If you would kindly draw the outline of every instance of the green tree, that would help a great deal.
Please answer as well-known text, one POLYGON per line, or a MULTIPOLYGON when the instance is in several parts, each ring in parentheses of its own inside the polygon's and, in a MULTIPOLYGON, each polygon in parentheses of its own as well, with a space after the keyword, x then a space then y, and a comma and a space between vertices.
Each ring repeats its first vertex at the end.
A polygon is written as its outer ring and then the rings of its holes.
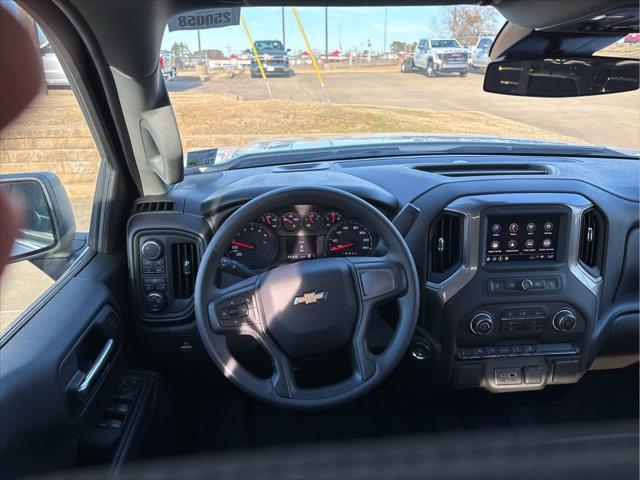
POLYGON ((191 54, 189 46, 186 42, 174 42, 170 49, 174 54, 178 58, 188 58, 191 54))

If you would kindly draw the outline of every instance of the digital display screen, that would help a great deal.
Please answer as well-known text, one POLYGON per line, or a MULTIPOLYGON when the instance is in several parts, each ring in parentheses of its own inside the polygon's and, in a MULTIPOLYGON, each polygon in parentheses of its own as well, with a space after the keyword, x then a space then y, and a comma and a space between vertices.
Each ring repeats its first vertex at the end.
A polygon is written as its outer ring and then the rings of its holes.
POLYGON ((296 236, 294 237, 287 237, 285 240, 285 254, 287 260, 297 261, 298 260, 313 259, 317 258, 318 254, 317 241, 317 237, 313 236, 296 236))
POLYGON ((486 263, 501 263, 515 261, 545 261, 556 260, 560 222, 560 214, 538 214, 522 215, 496 215, 487 217, 487 240, 485 256, 486 263))

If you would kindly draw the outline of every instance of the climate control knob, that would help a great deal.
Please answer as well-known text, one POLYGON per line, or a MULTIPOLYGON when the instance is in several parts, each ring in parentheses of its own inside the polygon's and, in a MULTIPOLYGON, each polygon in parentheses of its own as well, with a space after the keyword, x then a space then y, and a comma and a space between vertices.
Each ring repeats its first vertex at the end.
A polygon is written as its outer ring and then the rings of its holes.
POLYGON ((470 328, 473 333, 477 335, 486 335, 490 334, 493 330, 494 326, 494 321, 492 316, 489 313, 483 312, 479 313, 473 317, 470 323, 470 328))
POLYGON ((161 257, 163 251, 162 246, 157 240, 148 240, 143 243, 141 247, 141 253, 144 258, 150 260, 155 260, 161 257))
POLYGON ((577 320, 575 315, 571 310, 565 309, 561 310, 554 315, 552 322, 553 327, 558 331, 563 332, 568 332, 574 329, 577 323, 577 320))
POLYGON ((166 304, 166 297, 162 293, 158 292, 152 292, 147 294, 145 298, 145 304, 148 310, 152 312, 160 312, 165 308, 166 304))

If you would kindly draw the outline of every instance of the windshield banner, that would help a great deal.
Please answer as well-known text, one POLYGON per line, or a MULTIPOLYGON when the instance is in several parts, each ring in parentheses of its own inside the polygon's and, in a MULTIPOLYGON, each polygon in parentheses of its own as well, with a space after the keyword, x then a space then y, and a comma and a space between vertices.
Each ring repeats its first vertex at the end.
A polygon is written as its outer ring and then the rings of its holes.
POLYGON ((220 8, 200 10, 174 16, 168 21, 168 27, 170 32, 181 30, 195 30, 226 27, 239 24, 240 20, 240 7, 230 7, 228 8, 220 8))

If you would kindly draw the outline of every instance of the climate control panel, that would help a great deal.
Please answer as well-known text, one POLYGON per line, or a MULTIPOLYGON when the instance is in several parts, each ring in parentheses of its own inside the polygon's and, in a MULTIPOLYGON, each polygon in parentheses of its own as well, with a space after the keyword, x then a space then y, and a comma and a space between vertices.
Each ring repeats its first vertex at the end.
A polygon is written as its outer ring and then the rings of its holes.
POLYGON ((546 336, 557 337, 563 335, 574 335, 583 332, 585 327, 584 319, 573 306, 558 302, 535 304, 509 304, 487 305, 481 307, 469 314, 466 321, 461 322, 458 328, 458 339, 485 337, 493 339, 510 338, 542 337, 546 336))

